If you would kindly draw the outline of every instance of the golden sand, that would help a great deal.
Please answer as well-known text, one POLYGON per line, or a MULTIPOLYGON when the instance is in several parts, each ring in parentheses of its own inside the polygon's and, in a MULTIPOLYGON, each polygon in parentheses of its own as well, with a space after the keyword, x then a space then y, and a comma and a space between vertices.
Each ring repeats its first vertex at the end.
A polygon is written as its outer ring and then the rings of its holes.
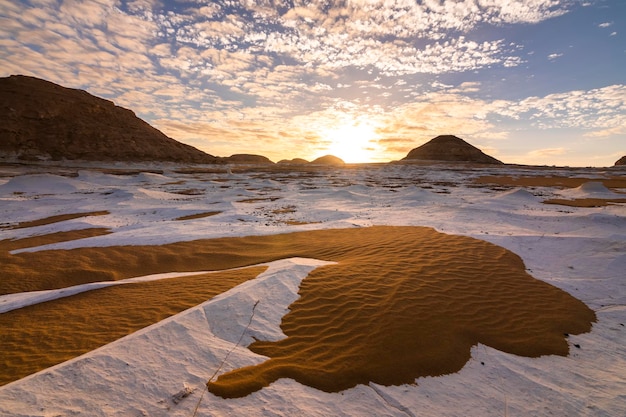
POLYGON ((107 215, 111 213, 108 211, 93 211, 95 212, 72 213, 52 216, 32 221, 21 222, 16 225, 8 227, 8 229, 15 229, 32 227, 46 225, 78 218, 90 216, 98 216, 107 215))
POLYGON ((583 207, 587 208, 596 207, 602 207, 607 206, 613 204, 626 204, 626 198, 603 199, 597 198, 584 198, 580 199, 574 199, 570 200, 566 199, 550 199, 543 201, 544 204, 548 204, 561 205, 573 207, 583 207))
POLYGON ((211 211, 207 212, 204 212, 191 215, 182 216, 175 219, 175 220, 180 221, 190 220, 208 217, 216 215, 221 213, 221 211, 211 211))
POLYGON ((7 383, 83 354, 203 302, 260 274, 267 267, 253 267, 234 271, 227 271, 146 282, 125 284, 94 290, 0 314, 0 370, 0 386, 7 383))
POLYGON ((18 239, 0 240, 0 260, 4 261, 5 252, 21 249, 75 240, 91 237, 101 236, 112 233, 109 228, 88 228, 62 232, 58 232, 26 238, 18 239))
POLYGON ((480 184, 489 184, 505 186, 526 187, 553 187, 576 188, 587 182, 600 182, 606 187, 611 189, 622 188, 626 188, 626 178, 622 177, 600 178, 587 178, 569 177, 547 176, 526 176, 528 177, 497 176, 493 175, 480 177, 475 179, 473 183, 480 184))
MULTIPOLYGON (((299 300, 292 304, 281 326, 287 338, 279 342, 255 342, 249 349, 272 358, 261 365, 240 369, 221 376, 209 384, 211 392, 226 397, 239 397, 262 388, 279 378, 287 377, 326 391, 338 391, 363 383, 397 384, 410 383, 420 376, 437 375, 458 371, 470 357, 470 348, 479 342, 507 352, 530 357, 551 354, 565 355, 569 352, 564 333, 576 334, 589 331, 596 315, 587 306, 567 293, 527 274, 520 258, 502 247, 467 237, 446 235, 429 228, 376 226, 371 228, 309 231, 278 235, 212 239, 155 246, 134 246, 48 251, 8 255, 0 267, 0 274, 16 288, 31 289, 58 288, 82 283, 175 271, 216 270, 249 265, 297 256, 339 262, 313 271, 302 283, 299 300)), ((46 313, 42 312, 42 335, 35 337, 29 334, 31 321, 12 327, 11 320, 0 323, 0 334, 24 334, 15 344, 28 353, 4 361, 9 364, 32 355, 32 350, 46 338, 46 313)), ((160 289, 168 280, 154 282, 155 289, 141 295, 128 295, 103 324, 105 330, 126 315, 126 309, 168 292, 160 289)), ((93 292, 88 306, 100 312, 112 310, 108 305, 99 306, 101 290, 93 292)), ((186 280, 180 280, 181 301, 187 297, 186 280)), ((72 320, 89 321, 89 315, 79 311, 72 320)), ((57 303, 70 303, 66 309, 73 310, 73 296, 57 303)), ((129 287, 124 285, 116 288, 121 297, 129 287)), ((44 355, 54 355, 53 349, 45 346, 44 355)), ((49 310, 49 302, 33 308, 49 310)), ((49 325, 57 332, 59 328, 51 319, 49 325)), ((79 332, 79 339, 91 337, 79 332)))
MULTIPOLYGON (((566 355, 569 351, 564 333, 574 334, 589 331, 596 316, 586 305, 563 291, 528 275, 520 258, 503 248, 468 237, 445 235, 426 228, 400 227, 336 230, 332 236, 326 236, 325 245, 336 253, 331 259, 340 263, 314 270, 301 285, 300 298, 289 307, 291 312, 284 317, 281 327, 287 338, 278 342, 256 341, 248 348, 271 359, 262 364, 233 371, 208 384, 209 391, 224 397, 240 397, 257 390, 280 378, 292 378, 304 384, 329 392, 335 392, 370 382, 387 385, 413 383, 417 377, 450 373, 460 370, 469 358, 471 346, 481 343, 509 353, 532 357, 550 354, 566 355)), ((309 244, 316 245, 319 241, 312 236, 309 244)))

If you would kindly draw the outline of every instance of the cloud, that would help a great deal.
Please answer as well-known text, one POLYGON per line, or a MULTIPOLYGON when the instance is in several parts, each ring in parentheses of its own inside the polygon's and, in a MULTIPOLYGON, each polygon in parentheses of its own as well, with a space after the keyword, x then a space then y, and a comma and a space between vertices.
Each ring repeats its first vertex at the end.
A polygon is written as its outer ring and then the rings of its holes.
POLYGON ((467 82, 463 82, 460 84, 455 88, 449 90, 448 92, 453 93, 462 93, 460 94, 474 93, 479 92, 481 89, 481 83, 479 82, 471 81, 473 82, 468 81, 467 82))
POLYGON ((565 154, 568 150, 564 148, 560 147, 558 148, 549 148, 539 149, 528 152, 528 156, 535 158, 540 158, 551 157, 565 154))
POLYGON ((544 129, 551 128, 579 128, 587 130, 601 131, 618 128, 625 124, 625 116, 623 110, 626 106, 626 85, 612 85, 606 87, 588 90, 580 90, 551 94, 541 97, 532 96, 516 102, 512 101, 495 101, 484 107, 485 114, 491 113, 509 117, 516 120, 524 119, 529 121, 536 127, 544 129))
POLYGON ((548 59, 552 61, 563 56, 565 54, 561 53, 553 53, 548 55, 548 59))
POLYGON ((321 1, 308 2, 306 6, 291 7, 280 16, 277 8, 263 2, 246 2, 239 4, 228 2, 214 2, 207 13, 198 13, 191 9, 176 13, 155 13, 152 19, 158 26, 157 33, 160 38, 174 40, 177 45, 188 45, 202 49, 239 50, 271 57, 274 61, 295 60, 298 65, 321 67, 331 71, 349 67, 366 68, 370 67, 386 75, 467 71, 491 65, 515 66, 523 62, 501 39, 474 41, 466 38, 466 33, 478 24, 491 23, 535 22, 564 13, 566 9, 550 0, 534 1, 532 5, 501 5, 497 2, 487 2, 480 8, 472 1, 449 3, 428 2, 422 5, 407 1, 378 2, 377 1, 344 1, 332 7, 321 1))
MULTIPOLYGON (((0 0, 0 66, 3 74, 24 73, 100 95, 134 111, 172 137, 193 144, 215 155, 225 155, 233 148, 249 153, 267 146, 269 158, 279 159, 281 151, 303 157, 324 147, 323 131, 351 121, 367 119, 377 130, 376 144, 392 158, 403 157, 408 150, 440 133, 454 133, 485 146, 492 140, 507 140, 510 130, 496 121, 517 122, 538 129, 582 127, 590 139, 624 133, 625 86, 617 85, 586 91, 573 91, 512 101, 480 97, 487 81, 454 81, 458 75, 489 68, 505 70, 522 65, 529 56, 520 46, 487 29, 515 24, 534 24, 569 12, 573 2, 557 0, 462 0, 456 1, 360 0, 292 2, 273 0, 163 2, 159 0, 24 0, 20 2, 0 0)), ((547 58, 554 61, 563 54, 554 53, 547 58)))
MULTIPOLYGON (((193 102, 192 107, 213 102, 217 94, 238 108, 286 101, 295 109, 322 109, 340 95, 334 87, 354 85, 359 78, 368 78, 374 73, 391 80, 369 85, 386 91, 397 81, 397 88, 379 95, 382 99, 398 100, 402 91, 399 76, 471 71, 492 66, 516 66, 522 63, 515 46, 498 39, 472 40, 467 33, 478 25, 523 22, 532 23, 564 13, 567 8, 552 0, 533 0, 532 4, 502 4, 492 1, 437 2, 346 0, 329 7, 326 1, 312 1, 293 7, 286 2, 268 1, 244 1, 189 2, 170 10, 159 0, 137 0, 121 2, 113 0, 24 1, 18 4, 1 0, 5 17, 0 28, 0 58, 7 62, 4 71, 25 72, 63 84, 105 94, 150 115, 167 113, 158 107, 165 89, 155 86, 161 79, 168 83, 170 105, 189 106, 184 96, 171 94, 170 83, 185 84, 202 91, 204 95, 193 102), (130 101, 132 96, 143 98, 135 104, 130 101), (157 98, 150 100, 149 95, 158 91, 157 98), (134 94, 127 94, 130 85, 134 94)), ((354 94, 354 89, 343 88, 345 94, 354 94)), ((367 101, 372 93, 361 94, 367 101)))
POLYGON ((613 22, 605 22, 600 24, 597 26, 601 28, 605 28, 609 27, 613 25, 613 22))
POLYGON ((618 135, 626 135, 626 115, 618 115, 612 119, 613 123, 613 126, 605 128, 598 128, 590 132, 585 133, 583 136, 593 138, 605 138, 618 135))

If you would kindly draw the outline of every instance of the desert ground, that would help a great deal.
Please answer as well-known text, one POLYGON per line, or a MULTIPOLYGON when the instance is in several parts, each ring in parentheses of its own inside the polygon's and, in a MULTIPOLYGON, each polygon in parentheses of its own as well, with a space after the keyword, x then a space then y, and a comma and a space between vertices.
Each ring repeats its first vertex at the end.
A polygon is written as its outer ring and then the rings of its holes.
POLYGON ((343 167, 280 165, 204 165, 44 162, 0 166, 0 416, 88 416, 372 416, 626 416, 626 169, 496 166, 393 164, 347 165, 343 167))

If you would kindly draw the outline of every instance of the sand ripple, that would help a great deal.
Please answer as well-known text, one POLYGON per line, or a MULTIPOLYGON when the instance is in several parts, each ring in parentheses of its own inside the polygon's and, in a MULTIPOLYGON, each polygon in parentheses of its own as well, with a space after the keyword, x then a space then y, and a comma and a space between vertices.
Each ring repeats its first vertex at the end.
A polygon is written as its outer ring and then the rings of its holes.
MULTIPOLYGON (((232 268, 299 256, 338 263, 316 269, 302 282, 299 299, 292 304, 280 327, 288 337, 279 341, 257 341, 248 348, 271 358, 264 363, 226 373, 208 385, 211 392, 224 397, 242 397, 281 378, 290 378, 319 389, 332 392, 371 382, 387 385, 411 383, 418 377, 456 372, 468 361, 471 347, 479 342, 503 351, 531 357, 550 354, 565 355, 569 352, 565 333, 576 334, 589 331, 596 316, 585 304, 563 291, 527 274, 521 258, 505 249, 473 238, 441 234, 427 227, 378 227, 311 231, 278 235, 212 239, 155 246, 136 246, 76 249, 4 254, 0 268, 6 292, 56 288, 90 282, 177 271, 201 271, 232 268)), ((112 287, 0 314, 0 337, 5 382, 69 358, 65 348, 104 335, 110 340, 128 333, 128 325, 137 322, 142 327, 171 314, 171 303, 191 306, 211 297, 205 292, 198 300, 199 289, 217 294, 225 289, 215 281, 198 282, 196 276, 185 279, 156 281, 145 291, 131 291, 135 284, 112 287), (65 327, 78 329, 72 337, 52 343, 53 336, 65 327)), ((224 281, 231 284, 251 277, 247 275, 224 281)))
POLYGON ((70 359, 97 348, 203 302, 263 272, 267 267, 254 267, 239 270, 180 277, 148 282, 132 283, 85 292, 69 297, 34 305, 0 314, 0 370, 0 386, 30 374, 70 359))
POLYGON ((386 385, 413 383, 417 377, 457 372, 468 361, 472 345, 482 343, 506 352, 533 357, 550 354, 567 355, 569 346, 563 334, 588 332, 596 316, 583 303, 564 292, 527 274, 520 258, 503 248, 467 237, 445 235, 425 228, 385 228, 337 231, 330 246, 344 247, 345 253, 335 258, 340 263, 316 269, 301 284, 300 298, 290 306, 291 312, 284 317, 281 327, 287 338, 277 342, 258 341, 249 346, 252 351, 272 358, 262 364, 233 371, 208 384, 210 391, 224 397, 240 397, 266 386, 279 378, 292 378, 304 384, 329 392, 334 392, 370 382, 386 385))

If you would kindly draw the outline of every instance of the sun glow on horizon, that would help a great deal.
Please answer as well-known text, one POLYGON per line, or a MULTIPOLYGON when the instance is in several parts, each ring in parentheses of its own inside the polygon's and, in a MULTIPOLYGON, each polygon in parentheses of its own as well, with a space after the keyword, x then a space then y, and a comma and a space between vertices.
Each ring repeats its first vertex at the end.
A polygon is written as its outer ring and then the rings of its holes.
POLYGON ((360 163, 375 162, 379 160, 381 151, 380 146, 378 143, 379 136, 376 132, 376 126, 370 122, 366 121, 355 121, 342 123, 336 127, 327 129, 321 134, 322 138, 328 142, 328 145, 321 154, 329 154, 340 158, 347 163, 360 163))

